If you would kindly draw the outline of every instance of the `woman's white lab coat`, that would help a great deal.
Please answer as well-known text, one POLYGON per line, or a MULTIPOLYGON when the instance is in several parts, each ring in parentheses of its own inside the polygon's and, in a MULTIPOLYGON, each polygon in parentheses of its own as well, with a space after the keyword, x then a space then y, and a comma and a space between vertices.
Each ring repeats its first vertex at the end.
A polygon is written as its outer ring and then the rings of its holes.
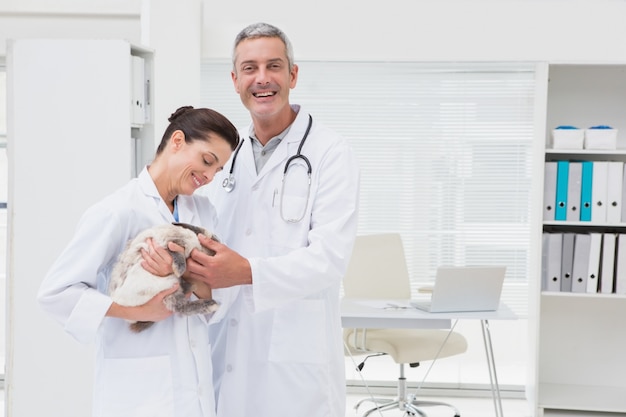
MULTIPOLYGON (((93 395, 93 417, 206 417, 215 415, 210 348, 207 332, 208 322, 205 316, 185 317, 176 314, 140 333, 132 333, 124 320, 104 316, 112 301, 106 294, 112 267, 126 243, 141 231, 151 226, 174 221, 145 167, 139 177, 86 211, 79 223, 75 236, 48 272, 40 288, 38 299, 42 308, 62 325, 67 332, 79 341, 85 343, 96 341, 95 381, 93 395)), ((214 231, 216 220, 214 207, 203 196, 178 196, 179 220, 183 222, 200 225, 214 231)), ((218 320, 223 313, 218 310, 212 319, 218 320)))
POLYGON ((210 326, 219 417, 270 417, 300 415, 311 417, 336 417, 345 415, 345 372, 339 304, 340 285, 351 253, 357 228, 358 170, 355 156, 344 139, 314 120, 311 131, 302 149, 312 166, 312 180, 308 204, 306 179, 297 175, 306 174, 303 164, 288 173, 289 182, 283 196, 281 181, 286 160, 296 153, 307 126, 309 114, 301 110, 289 131, 257 176, 248 131, 241 132, 246 141, 238 154, 233 172, 237 182, 234 190, 228 194, 222 186, 222 180, 228 176, 232 160, 207 188, 220 218, 219 235, 227 245, 249 259, 252 269, 253 285, 214 290, 214 294, 239 293, 222 322, 210 326), (284 218, 297 218, 306 206, 304 219, 294 223, 284 221, 279 213, 282 199, 284 218))

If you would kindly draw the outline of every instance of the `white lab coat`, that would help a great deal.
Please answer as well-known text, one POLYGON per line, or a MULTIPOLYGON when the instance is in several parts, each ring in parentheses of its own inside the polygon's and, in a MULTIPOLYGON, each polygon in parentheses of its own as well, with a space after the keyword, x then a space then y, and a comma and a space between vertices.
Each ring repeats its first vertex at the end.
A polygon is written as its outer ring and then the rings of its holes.
MULTIPOLYGON (((237 186, 228 194, 222 186, 222 180, 229 175, 231 161, 206 189, 217 209, 220 222, 217 232, 227 245, 250 260, 253 285, 214 290, 215 294, 229 293, 236 296, 223 321, 210 326, 218 410, 218 417, 270 417, 300 415, 311 417, 337 417, 345 415, 345 373, 339 303, 340 286, 356 236, 359 175, 355 156, 345 140, 314 119, 311 131, 302 149, 312 166, 312 183, 305 218, 297 223, 286 223, 280 216, 281 182, 286 160, 296 152, 308 124, 308 113, 301 110, 289 131, 257 176, 248 130, 240 132, 246 140, 237 157, 234 170, 237 186)), ((306 202, 306 182, 300 182, 298 187, 287 187, 283 202, 286 217, 296 217, 306 202)))
MULTIPOLYGON (((129 331, 128 323, 121 319, 104 317, 112 301, 106 294, 112 267, 126 243, 141 231, 151 226, 174 221, 145 167, 139 177, 87 210, 82 217, 72 240, 50 269, 39 290, 38 300, 42 308, 62 325, 67 332, 79 341, 85 343, 96 342, 95 381, 93 395, 93 417, 208 417, 216 415, 211 374, 212 370, 207 318, 203 316, 186 317, 174 315, 137 334, 129 331)), ((209 230, 214 230, 216 223, 215 209, 205 198, 200 196, 178 196, 179 220, 183 222, 200 225, 209 230)), ((219 309, 211 319, 218 320, 224 314, 219 309)))

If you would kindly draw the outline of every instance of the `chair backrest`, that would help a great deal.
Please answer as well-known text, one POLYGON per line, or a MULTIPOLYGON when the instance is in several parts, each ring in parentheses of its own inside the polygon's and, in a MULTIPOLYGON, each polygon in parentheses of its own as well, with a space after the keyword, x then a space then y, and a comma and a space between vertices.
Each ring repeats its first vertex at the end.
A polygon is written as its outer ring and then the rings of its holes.
POLYGON ((344 291, 344 296, 348 298, 372 298, 395 299, 409 299, 411 293, 409 276, 401 236, 397 233, 357 236, 351 258, 343 281, 344 291))

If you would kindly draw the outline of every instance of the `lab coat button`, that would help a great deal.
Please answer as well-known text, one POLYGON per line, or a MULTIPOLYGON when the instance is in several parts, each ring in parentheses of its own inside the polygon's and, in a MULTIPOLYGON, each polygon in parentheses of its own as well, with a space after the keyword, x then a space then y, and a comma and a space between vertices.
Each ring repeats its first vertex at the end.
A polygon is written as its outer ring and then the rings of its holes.
POLYGON ((246 236, 250 236, 252 233, 251 229, 247 229, 245 233, 246 233, 246 236))
POLYGON ((231 366, 230 364, 226 366, 226 370, 227 372, 231 372, 232 370, 232 364, 231 366))
POLYGON ((235 319, 231 319, 230 321, 230 325, 233 326, 233 327, 238 325, 238 321, 235 319))

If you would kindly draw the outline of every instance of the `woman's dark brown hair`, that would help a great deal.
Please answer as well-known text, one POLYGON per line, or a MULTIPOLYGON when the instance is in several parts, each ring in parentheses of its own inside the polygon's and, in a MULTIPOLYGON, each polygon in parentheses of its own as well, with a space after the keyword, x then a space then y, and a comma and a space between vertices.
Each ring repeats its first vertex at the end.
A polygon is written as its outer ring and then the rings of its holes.
POLYGON ((163 151, 173 132, 180 129, 185 135, 185 142, 190 143, 196 140, 207 140, 208 135, 212 133, 224 139, 230 146, 233 151, 239 142, 239 135, 237 129, 227 118, 217 111, 207 108, 200 108, 196 109, 191 106, 184 106, 177 109, 168 119, 170 123, 166 130, 158 147, 156 153, 158 155, 163 151))

